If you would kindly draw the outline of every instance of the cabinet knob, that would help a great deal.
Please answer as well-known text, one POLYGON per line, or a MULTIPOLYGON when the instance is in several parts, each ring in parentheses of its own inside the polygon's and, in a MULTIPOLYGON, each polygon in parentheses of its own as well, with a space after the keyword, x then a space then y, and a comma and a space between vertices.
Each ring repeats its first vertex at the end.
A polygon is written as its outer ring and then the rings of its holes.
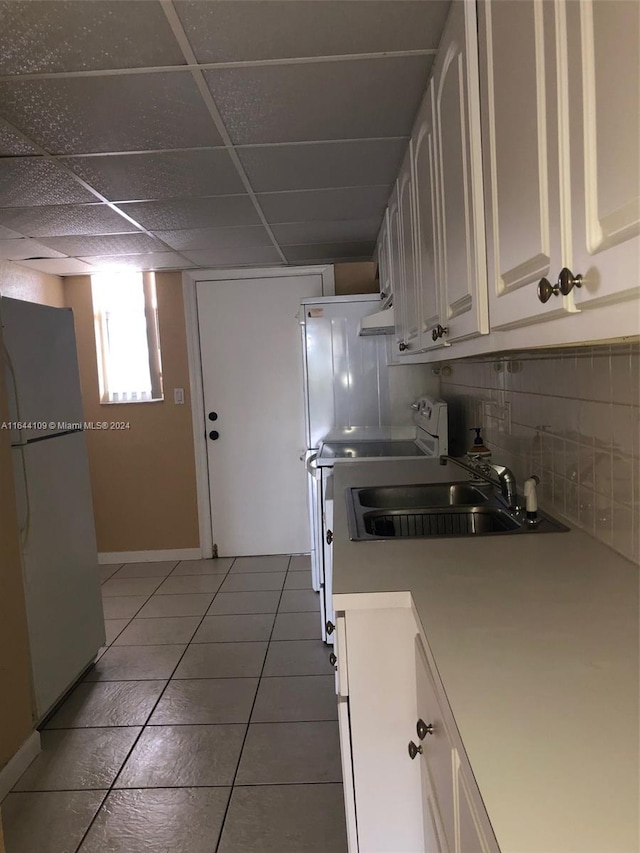
POLYGON ((409 349, 409 345, 408 344, 404 342, 399 342, 398 347, 399 351, 403 352, 409 349))
POLYGON ((327 530, 326 537, 325 536, 327 545, 331 545, 333 541, 333 534, 331 530, 327 530))
POLYGON ((547 278, 542 278, 539 282, 537 288, 538 300, 544 304, 550 299, 552 295, 557 296, 559 295, 560 289, 558 284, 552 286, 547 278))
POLYGON ((411 740, 408 745, 408 750, 411 760, 414 760, 418 754, 423 754, 423 749, 421 745, 417 745, 411 740))
POLYGON ((428 734, 433 736, 434 732, 434 728, 432 723, 427 724, 420 718, 417 723, 416 728, 417 734, 420 740, 423 740, 428 734))
POLYGON ((582 275, 579 274, 575 276, 573 274, 569 269, 565 267, 561 271, 558 278, 557 286, 563 295, 568 295, 574 287, 579 288, 582 286, 583 279, 582 275))
POLYGON ((434 342, 441 338, 448 333, 448 327, 444 327, 439 324, 434 327, 432 331, 432 339, 434 342))
POLYGON ((330 665, 335 667, 336 663, 337 663, 337 659, 336 655, 332 652, 329 656, 329 659, 330 665))
POLYGON ((208 435, 210 440, 216 441, 219 437, 219 432, 216 430, 211 430, 208 435))
POLYGON ((326 633, 330 635, 334 632, 335 628, 335 626, 331 621, 327 621, 326 624, 326 633))

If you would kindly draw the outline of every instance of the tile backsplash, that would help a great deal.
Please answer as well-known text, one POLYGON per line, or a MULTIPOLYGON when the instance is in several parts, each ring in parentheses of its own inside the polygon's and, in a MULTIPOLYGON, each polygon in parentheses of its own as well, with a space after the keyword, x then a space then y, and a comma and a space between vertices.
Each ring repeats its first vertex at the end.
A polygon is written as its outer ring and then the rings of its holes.
POLYGON ((531 473, 540 476, 539 505, 561 515, 628 558, 640 564, 640 345, 623 345, 522 352, 448 362, 441 365, 441 395, 449 403, 450 453, 455 456, 464 454, 473 440, 472 427, 483 426, 483 437, 493 453, 493 461, 512 468, 520 485, 531 473))

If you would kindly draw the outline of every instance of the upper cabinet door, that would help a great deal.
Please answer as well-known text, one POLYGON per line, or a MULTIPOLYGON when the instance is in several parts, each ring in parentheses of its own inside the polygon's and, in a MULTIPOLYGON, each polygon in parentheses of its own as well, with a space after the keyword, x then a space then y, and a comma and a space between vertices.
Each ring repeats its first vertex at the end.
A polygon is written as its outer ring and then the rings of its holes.
POLYGON ((563 244, 570 238, 570 191, 568 187, 568 150, 566 135, 568 120, 558 125, 558 98, 563 89, 556 62, 556 46, 560 52, 567 47, 556 41, 555 3, 541 3, 536 0, 485 0, 479 7, 480 66, 490 320, 492 329, 508 328, 564 315, 573 307, 572 297, 552 296, 544 305, 537 297, 538 282, 545 277, 554 286, 563 265, 563 244), (565 159, 559 164, 559 149, 565 159))
POLYGON ((440 272, 444 321, 449 341, 473 337, 488 332, 485 241, 478 77, 478 53, 476 3, 454 1, 440 45, 433 76, 436 127, 438 135, 438 177, 440 218, 441 264, 440 272))
POLYGON ((398 181, 395 186, 389 201, 388 212, 389 242, 390 274, 394 296, 393 301, 394 307, 395 329, 396 352, 403 352, 406 345, 405 337, 406 333, 406 320, 404 315, 405 307, 405 288, 402 249, 402 236, 399 203, 398 181))
POLYGON ((443 325, 440 293, 441 243, 439 234, 437 180, 437 153, 435 124, 434 85, 431 78, 417 118, 412 139, 412 153, 415 208, 415 229, 416 249, 415 266, 419 295, 418 304, 420 312, 420 347, 425 349, 447 345, 444 336, 433 340, 432 333, 437 327, 443 325))
POLYGON ((399 175, 397 187, 400 224, 400 241, 403 282, 404 286, 398 306, 400 310, 400 318, 403 339, 408 345, 407 353, 417 348, 420 328, 418 302, 418 284, 416 272, 416 263, 414 233, 414 212, 412 158, 412 147, 411 142, 399 175))
POLYGON ((627 0, 608 0, 604 2, 583 1, 566 3, 568 50, 569 105, 573 224, 573 253, 566 263, 575 275, 580 274, 585 278, 582 287, 573 291, 577 308, 594 307, 606 302, 637 296, 640 292, 638 266, 640 254, 640 127, 638 112, 640 101, 640 3, 627 0))
POLYGON ((393 290, 390 274, 389 237, 388 211, 385 211, 383 220, 379 234, 376 249, 376 256, 378 268, 378 276, 381 295, 381 299, 385 299, 391 295, 393 290))

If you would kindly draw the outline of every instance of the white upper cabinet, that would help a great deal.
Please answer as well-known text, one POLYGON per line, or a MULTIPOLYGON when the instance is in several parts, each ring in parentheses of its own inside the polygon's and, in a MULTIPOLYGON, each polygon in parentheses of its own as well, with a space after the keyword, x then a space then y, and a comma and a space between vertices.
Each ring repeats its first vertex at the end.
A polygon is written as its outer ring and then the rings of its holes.
POLYGON ((635 0, 583 0, 579 3, 566 2, 567 62, 571 166, 571 195, 573 248, 569 250, 566 264, 573 273, 585 277, 581 288, 573 290, 577 308, 589 308, 639 295, 640 271, 640 4, 635 0))
POLYGON ((389 202, 388 213, 389 244, 390 275, 392 286, 394 310, 396 351, 404 351, 406 346, 405 291, 402 245, 402 227, 399 203, 398 183, 397 181, 389 202))
MULTIPOLYGON (((480 62, 490 318, 492 330, 522 326, 637 295, 640 209, 640 123, 638 119, 640 67, 640 4, 623 0, 539 3, 535 0, 487 0, 479 5, 480 62), (571 286, 579 274, 583 277, 580 288, 571 286)), ((616 336, 616 329, 600 332, 585 321, 584 340, 616 336)), ((541 331, 540 343, 545 343, 545 332, 541 331)))
POLYGON ((433 339, 433 331, 443 324, 442 319, 439 272, 441 265, 440 253, 441 243, 439 235, 437 184, 437 159, 433 85, 432 78, 429 82, 415 125, 412 141, 412 153, 415 208, 415 231, 416 247, 415 268, 420 297, 418 303, 420 326, 420 348, 425 349, 447 345, 444 337, 433 339))
POLYGON ((392 294, 393 290, 390 271, 390 247, 389 234, 388 211, 385 211, 385 213, 380 231, 378 237, 376 248, 376 257, 378 268, 378 274, 381 296, 383 300, 387 298, 392 294))
POLYGON ((406 353, 416 349, 419 345, 420 326, 418 304, 418 282, 417 278, 414 230, 414 203, 412 157, 412 144, 410 144, 398 178, 397 188, 400 223, 400 245, 402 265, 403 290, 400 308, 400 321, 402 325, 402 337, 407 346, 406 353))
POLYGON ((556 38, 554 3, 541 3, 536 0, 487 0, 479 6, 480 64, 490 320, 492 329, 508 328, 564 315, 572 309, 572 299, 558 295, 543 303, 538 299, 537 288, 541 278, 555 284, 563 265, 563 246, 569 237, 568 151, 566 143, 566 122, 558 123, 559 83, 556 53, 562 47, 556 38), (560 147, 563 163, 559 162, 560 147))
POLYGON ((446 340, 453 341, 488 333, 487 287, 479 101, 477 21, 475 3, 454 0, 440 45, 433 72, 433 90, 435 121, 437 136, 437 194, 439 206, 440 267, 442 324, 446 329, 446 340))

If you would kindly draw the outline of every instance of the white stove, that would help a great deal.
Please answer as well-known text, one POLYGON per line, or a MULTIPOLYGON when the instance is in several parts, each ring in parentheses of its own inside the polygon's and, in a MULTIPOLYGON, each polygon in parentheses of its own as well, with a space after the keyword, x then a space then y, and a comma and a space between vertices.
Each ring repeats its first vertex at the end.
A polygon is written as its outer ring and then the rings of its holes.
POLYGON ((395 458, 416 458, 435 457, 448 453, 447 404, 443 401, 422 395, 412 405, 414 427, 348 427, 333 431, 327 434, 321 444, 314 462, 315 473, 317 516, 313 531, 316 553, 321 558, 316 560, 318 576, 314 584, 320 593, 322 638, 329 644, 333 643, 332 631, 327 632, 327 625, 334 622, 332 594, 333 484, 333 466, 344 461, 388 461, 395 458))

